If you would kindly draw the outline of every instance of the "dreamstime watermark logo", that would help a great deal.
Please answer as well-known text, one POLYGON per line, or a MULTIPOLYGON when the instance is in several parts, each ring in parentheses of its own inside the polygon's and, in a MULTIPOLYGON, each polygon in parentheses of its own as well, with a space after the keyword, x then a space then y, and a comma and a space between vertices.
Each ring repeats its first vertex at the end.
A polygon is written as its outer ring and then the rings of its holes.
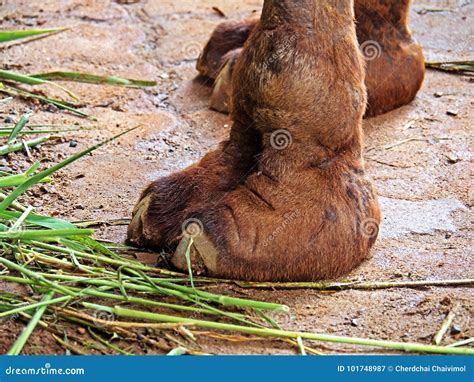
POLYGON ((182 50, 182 52, 187 60, 191 60, 196 59, 199 57, 203 49, 202 45, 194 40, 183 45, 182 50))
POLYGON ((278 310, 270 311, 266 312, 266 316, 272 320, 275 324, 281 327, 282 326, 287 326, 294 322, 296 318, 294 314, 292 314, 291 310, 285 310, 278 310))
POLYGON ((288 148, 292 145, 293 141, 291 133, 287 130, 285 129, 279 129, 272 133, 270 141, 272 147, 277 150, 284 150, 288 148))
POLYGON ((54 368, 50 363, 46 363, 41 367, 31 367, 23 368, 8 366, 4 371, 5 375, 10 376, 10 375, 14 376, 37 375, 85 375, 85 368, 54 368))
MULTIPOLYGON (((9 222, 10 227, 8 231, 10 241, 11 240, 17 240, 21 239, 23 231, 24 231, 24 225, 19 222, 21 221, 16 222, 12 221, 9 222)), ((31 211, 34 209, 31 207, 29 207, 29 211, 31 211)))
POLYGON ((380 44, 377 42, 373 40, 368 40, 361 44, 360 49, 363 56, 366 61, 372 61, 377 59, 381 56, 382 52, 382 48, 380 44))
POLYGON ((299 210, 295 210, 284 215, 284 221, 273 231, 269 237, 264 240, 263 245, 265 248, 269 246, 273 241, 285 231, 287 227, 295 221, 301 214, 299 210))
POLYGON ((193 238, 193 239, 199 236, 204 232, 204 228, 203 223, 198 219, 193 218, 186 220, 182 225, 182 230, 183 236, 189 238, 193 238))
POLYGON ((379 233, 380 229, 380 225, 378 220, 370 218, 369 218, 362 221, 359 228, 359 231, 362 236, 367 239, 376 239, 379 233))
POLYGON ((4 317, 0 317, 0 325, 3 324, 10 323, 15 321, 20 317, 18 313, 17 313, 4 317))
POLYGON ((26 52, 25 45, 21 45, 16 43, 11 43, 10 46, 7 46, 1 49, 0 49, 3 59, 5 63, 14 65, 15 64, 19 64, 24 58, 26 54, 26 52))
MULTIPOLYGON (((272 54, 264 61, 263 65, 265 69, 266 69, 276 62, 280 60, 291 51, 291 47, 298 38, 297 34, 292 34, 289 38, 285 38, 272 54)), ((267 33, 266 36, 271 40, 271 36, 267 33)))
POLYGON ((98 310, 94 312, 93 317, 93 322, 97 327, 101 327, 108 326, 106 325, 115 321, 115 315, 111 312, 110 312, 98 310))

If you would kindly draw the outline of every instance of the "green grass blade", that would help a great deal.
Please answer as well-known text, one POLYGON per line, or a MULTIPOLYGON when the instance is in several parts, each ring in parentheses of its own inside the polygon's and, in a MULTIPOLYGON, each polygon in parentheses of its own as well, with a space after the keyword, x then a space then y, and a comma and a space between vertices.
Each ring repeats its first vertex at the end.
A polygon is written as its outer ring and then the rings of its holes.
POLYGON ((43 143, 49 140, 51 136, 44 136, 46 137, 42 137, 23 142, 15 144, 8 144, 0 147, 0 155, 5 155, 10 153, 19 151, 25 148, 25 146, 29 147, 33 147, 43 143))
MULTIPOLYGON (((21 212, 24 212, 27 208, 19 203, 15 201, 12 203, 11 204, 11 209, 21 212)), ((0 192, 0 201, 2 201, 6 199, 7 195, 2 192, 0 192)), ((1 214, 1 210, 0 212, 1 214)))
POLYGON ((47 81, 40 79, 17 73, 10 71, 4 70, 0 70, 0 79, 17 82, 30 85, 38 85, 45 84, 48 82, 47 81))
POLYGON ((29 176, 35 173, 38 169, 40 165, 40 163, 41 162, 37 161, 25 172, 25 175, 29 176))
MULTIPOLYGON (((91 129, 78 128, 74 129, 39 129, 33 130, 32 131, 31 126, 28 125, 28 129, 26 130, 24 129, 17 135, 22 136, 28 135, 49 134, 58 134, 75 132, 80 131, 82 131, 93 130, 91 129)), ((13 130, 13 128, 4 127, 0 127, 0 137, 9 137, 13 130)))
POLYGON ((28 269, 24 266, 13 262, 3 257, 0 257, 0 263, 7 268, 14 271, 19 272, 23 275, 32 280, 37 284, 45 285, 56 291, 65 295, 76 297, 77 294, 66 287, 50 281, 46 279, 42 276, 35 272, 28 269))
POLYGON ((96 251, 99 253, 103 254, 112 258, 119 259, 123 259, 115 253, 100 243, 88 237, 78 238, 76 241, 77 244, 82 244, 86 246, 89 250, 96 251))
POLYGON ((24 174, 16 174, 18 175, 5 176, 0 178, 0 188, 4 188, 17 186, 23 183, 27 178, 24 174))
POLYGON ((69 90, 53 82, 46 80, 15 72, 6 70, 0 70, 0 79, 3 80, 12 81, 24 84, 31 85, 41 85, 46 84, 51 85, 67 93, 68 95, 77 100, 79 98, 69 90))
MULTIPOLYGON (((52 217, 33 214, 29 214, 25 221, 26 224, 45 228, 54 229, 72 229, 76 228, 74 225, 64 220, 52 217)), ((0 219, 10 221, 16 220, 21 216, 21 212, 9 211, 0 211, 0 219)))
MULTIPOLYGON (((26 181, 29 177, 28 175, 24 174, 19 174, 15 175, 0 177, 0 188, 15 187, 20 185, 26 181)), ((41 181, 41 183, 49 182, 51 180, 48 178, 46 178, 41 181)))
POLYGON ((14 127, 7 141, 7 145, 13 143, 18 135, 28 122, 31 114, 29 113, 25 113, 20 119, 14 127))
POLYGON ((193 238, 191 237, 185 253, 186 262, 188 270, 190 282, 192 289, 195 289, 193 274, 191 262, 191 258, 190 253, 193 243, 193 238))
MULTIPOLYGON (((15 187, 20 185, 23 183, 31 176, 37 171, 40 165, 39 161, 33 164, 29 169, 22 174, 6 175, 0 178, 0 188, 15 187)), ((41 183, 49 182, 52 180, 49 178, 44 178, 41 183)), ((83 228, 88 228, 87 226, 83 228)))
POLYGON ((0 241, 5 240, 39 240, 58 239, 64 237, 89 236, 93 234, 95 230, 87 229, 78 229, 56 230, 32 230, 14 231, 0 232, 0 241))
POLYGON ((35 99, 39 100, 44 103, 54 105, 61 109, 67 110, 82 117, 90 118, 90 119, 94 120, 96 119, 83 112, 75 108, 73 104, 64 101, 39 95, 20 89, 6 85, 0 82, 0 91, 9 95, 29 99, 35 99))
POLYGON ((42 171, 38 174, 31 177, 21 185, 19 186, 6 197, 0 204, 0 211, 6 210, 18 197, 25 192, 30 188, 45 178, 51 175, 57 171, 79 159, 87 155, 108 143, 136 129, 137 127, 127 130, 113 137, 99 143, 70 157, 63 161, 49 168, 42 171))
POLYGON ((14 231, 18 231, 21 227, 23 224, 23 223, 28 216, 34 209, 34 207, 30 206, 29 206, 27 208, 17 220, 15 221, 13 225, 8 231, 12 232, 14 231))
POLYGON ((43 80, 53 80, 81 82, 85 83, 100 84, 104 84, 116 86, 133 87, 133 88, 150 87, 157 85, 156 81, 138 80, 124 78, 113 76, 103 76, 86 73, 74 72, 64 72, 58 71, 56 72, 42 73, 33 75, 30 77, 43 80))
POLYGON ((167 282, 162 280, 159 284, 160 286, 176 290, 186 294, 196 295, 204 299, 218 303, 224 305, 232 305, 236 306, 256 309, 260 309, 272 311, 280 311, 287 312, 291 309, 286 305, 264 302, 257 301, 245 299, 237 298, 229 296, 219 295, 191 288, 185 286, 167 282))
POLYGON ((64 30, 68 28, 54 28, 50 29, 32 30, 9 31, 0 31, 0 42, 7 42, 25 38, 42 35, 56 33, 64 30))

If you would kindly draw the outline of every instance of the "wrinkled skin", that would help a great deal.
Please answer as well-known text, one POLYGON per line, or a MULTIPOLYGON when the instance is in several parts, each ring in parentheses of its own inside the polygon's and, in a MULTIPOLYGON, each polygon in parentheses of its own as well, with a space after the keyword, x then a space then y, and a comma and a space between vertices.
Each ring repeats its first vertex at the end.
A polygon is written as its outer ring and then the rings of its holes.
MULTIPOLYGON (((366 62, 366 84, 368 92, 368 104, 366 117, 376 116, 398 108, 411 102, 415 97, 423 82, 425 72, 424 59, 422 49, 413 39, 408 28, 408 13, 410 1, 406 0, 392 0, 386 1, 376 0, 355 0, 356 29, 359 43, 366 62)), ((229 21, 218 25, 204 49, 198 60, 197 68, 201 75, 214 79, 214 89, 211 99, 211 108, 224 113, 229 112, 233 69, 241 53, 242 48, 253 31, 259 25, 260 19, 254 18, 240 21, 229 21)), ((333 38, 338 38, 336 33, 333 38)))
POLYGON ((194 271, 212 276, 254 281, 308 281, 338 277, 349 272, 366 258, 377 237, 380 220, 380 212, 375 191, 364 173, 362 120, 367 106, 364 64, 357 41, 352 1, 338 0, 265 0, 260 24, 256 26, 235 63, 232 78, 232 126, 229 139, 195 165, 178 173, 157 180, 145 190, 136 206, 128 234, 130 244, 152 248, 177 248, 170 261, 179 269, 186 270, 186 251, 190 253, 194 271))

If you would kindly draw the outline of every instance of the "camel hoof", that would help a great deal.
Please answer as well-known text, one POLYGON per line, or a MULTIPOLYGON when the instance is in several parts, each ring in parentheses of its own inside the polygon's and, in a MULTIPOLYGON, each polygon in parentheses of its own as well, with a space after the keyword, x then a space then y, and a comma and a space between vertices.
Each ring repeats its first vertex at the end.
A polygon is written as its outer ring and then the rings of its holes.
POLYGON ((142 199, 138 202, 133 211, 132 216, 132 220, 128 228, 127 238, 127 242, 133 246, 142 247, 149 245, 152 238, 154 242, 158 242, 161 240, 155 229, 154 231, 148 233, 147 226, 147 222, 146 215, 150 208, 151 201, 152 195, 147 195, 142 199))

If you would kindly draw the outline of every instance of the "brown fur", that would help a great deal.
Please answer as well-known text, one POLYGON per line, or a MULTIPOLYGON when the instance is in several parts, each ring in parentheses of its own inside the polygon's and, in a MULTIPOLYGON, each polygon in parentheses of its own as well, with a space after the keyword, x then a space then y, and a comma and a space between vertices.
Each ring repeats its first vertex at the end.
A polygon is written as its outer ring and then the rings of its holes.
MULTIPOLYGON (((233 124, 229 140, 193 167, 158 180, 149 186, 142 195, 129 228, 129 240, 132 244, 155 248, 175 246, 181 235, 183 223, 190 219, 201 222, 206 243, 198 247, 211 249, 200 257, 213 256, 206 271, 213 276, 249 280, 301 281, 333 278, 347 273, 365 259, 377 236, 380 213, 375 193, 370 182, 365 176, 362 155, 362 120, 366 107, 363 62, 357 44, 352 1, 330 0, 323 2, 316 0, 265 0, 261 23, 253 32, 236 65, 233 77, 233 124), (286 147, 279 147, 278 133, 287 137, 292 142, 286 147)), ((173 263, 184 269, 185 263, 177 252, 173 263)))
POLYGON ((211 37, 212 43, 208 43, 198 59, 197 66, 198 71, 204 76, 212 78, 216 78, 222 67, 224 62, 227 60, 226 54, 236 49, 242 48, 259 19, 250 19, 252 20, 236 21, 228 21, 217 26, 211 37))
POLYGON ((380 56, 372 60, 367 60, 367 72, 366 83, 368 90, 368 103, 367 116, 379 115, 410 103, 415 97, 423 82, 425 73, 425 62, 421 46, 413 40, 408 27, 408 15, 410 0, 377 1, 369 0, 358 0, 355 9, 358 25, 357 34, 361 45, 368 41, 376 41, 382 49, 380 56))
MULTIPOLYGON (((368 54, 366 61, 367 74, 366 79, 366 84, 368 91, 368 100, 367 117, 378 115, 395 109, 411 102, 415 97, 423 82, 425 70, 423 53, 421 48, 413 39, 408 29, 408 12, 410 4, 410 0, 355 0, 355 9, 358 40, 360 44, 368 54)), ((229 60, 239 54, 242 47, 251 33, 259 24, 259 19, 251 19, 238 22, 234 21, 222 23, 216 28, 198 60, 197 69, 202 75, 215 79, 229 60)), ((211 102, 211 107, 222 112, 230 111, 228 97, 231 92, 230 76, 217 81, 219 89, 215 89, 211 102)))

